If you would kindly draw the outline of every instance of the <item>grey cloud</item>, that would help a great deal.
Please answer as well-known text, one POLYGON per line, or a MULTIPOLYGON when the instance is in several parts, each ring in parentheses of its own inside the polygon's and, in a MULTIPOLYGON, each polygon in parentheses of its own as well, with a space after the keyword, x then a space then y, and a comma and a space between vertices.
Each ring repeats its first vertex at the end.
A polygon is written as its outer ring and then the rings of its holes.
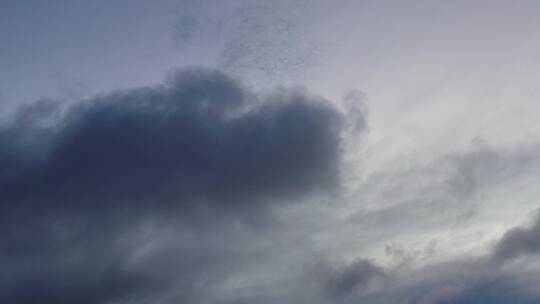
MULTIPOLYGON (((510 148, 493 146, 481 141, 475 141, 469 150, 443 155, 429 162, 418 162, 422 165, 397 164, 369 177, 356 194, 350 207, 359 211, 349 218, 343 226, 334 225, 332 230, 326 234, 328 245, 336 254, 362 252, 364 245, 379 248, 387 243, 383 241, 396 235, 409 236, 416 241, 428 231, 428 235, 420 240, 426 243, 440 231, 445 237, 454 232, 460 233, 461 226, 474 221, 474 211, 484 208, 499 208, 482 202, 483 196, 499 190, 514 189, 515 183, 529 182, 528 178, 535 178, 539 163, 536 142, 519 145, 510 148), (376 210, 364 209, 364 202, 376 210)), ((443 264, 438 262, 433 264, 428 250, 423 254, 422 245, 413 244, 412 249, 406 251, 390 247, 388 253, 396 259, 382 268, 386 276, 381 289, 368 293, 351 293, 347 302, 354 303, 459 303, 493 302, 498 303, 532 303, 539 298, 532 293, 527 284, 533 281, 520 269, 507 269, 503 258, 491 258, 501 254, 489 253, 480 257, 466 257, 453 259, 443 264)), ((504 236, 496 247, 503 248, 508 241, 512 244, 509 256, 525 254, 535 258, 537 247, 533 244, 537 225, 530 228, 519 228, 511 231, 506 235, 516 235, 511 242, 504 236)), ((508 201, 500 204, 513 204, 508 201)))
POLYGON ((2 268, 0 300, 7 303, 110 303, 115 301, 154 302, 159 298, 164 302, 202 302, 208 288, 224 277, 238 255, 234 253, 242 247, 236 228, 238 224, 252 228, 269 217, 270 207, 303 200, 306 196, 333 192, 340 187, 340 174, 342 117, 328 102, 294 90, 280 89, 262 97, 245 89, 234 80, 219 72, 199 69, 175 73, 163 84, 105 94, 67 108, 48 102, 41 102, 24 108, 0 128, 0 264, 2 268), (174 234, 166 237, 158 234, 150 240, 135 241, 150 223, 159 227, 173 227, 174 234), (148 246, 155 246, 151 254, 135 257, 148 246), (154 240, 162 238, 163 242, 155 245, 154 240))
POLYGON ((186 209, 198 209, 192 202, 198 200, 200 205, 224 211, 254 207, 272 199, 295 199, 310 191, 330 190, 339 184, 340 139, 341 117, 328 104, 292 91, 282 91, 269 96, 264 104, 241 113, 246 108, 261 102, 230 79, 220 73, 200 71, 179 73, 166 85, 139 89, 107 95, 70 109, 61 121, 51 127, 40 127, 16 120, 12 125, 2 129, 2 168, 9 168, 15 163, 25 171, 4 169, 1 176, 0 195, 4 201, 3 208, 25 208, 61 211, 107 208, 111 206, 128 208, 179 205, 186 209), (38 158, 22 156, 16 151, 36 149, 42 151, 44 155, 38 158), (26 138, 36 138, 37 142, 28 147, 26 138))
MULTIPOLYGON (((440 287, 436 287, 422 299, 419 303, 429 299, 426 303, 454 303, 458 304, 479 303, 536 303, 540 300, 539 295, 534 293, 527 282, 529 275, 518 268, 504 268, 507 261, 520 256, 538 254, 540 250, 538 243, 540 221, 537 217, 533 226, 529 227, 518 227, 508 230, 501 239, 497 241, 495 247, 485 256, 474 258, 466 258, 448 263, 442 271, 436 267, 432 271, 439 272, 440 287)), ((423 270, 429 272, 428 268, 423 270)))
POLYGON ((398 231, 415 233, 450 225, 460 225, 473 219, 481 208, 491 208, 483 205, 485 196, 535 176, 540 169, 540 158, 536 152, 538 144, 534 142, 515 146, 511 148, 495 146, 478 139, 472 142, 472 146, 464 151, 444 154, 427 162, 415 159, 411 159, 405 162, 394 163, 368 176, 352 197, 356 201, 371 204, 371 210, 364 209, 362 204, 355 204, 358 212, 350 218, 351 222, 359 225, 362 230, 376 229, 378 234, 385 233, 389 236, 398 231))
POLYGON ((502 238, 498 240, 493 250, 484 256, 474 258, 468 257, 438 265, 432 265, 417 271, 423 272, 429 281, 436 282, 434 286, 427 282, 421 283, 426 285, 429 292, 421 292, 422 296, 415 302, 420 304, 427 303, 439 304, 446 303, 466 304, 479 303, 498 303, 502 304, 511 303, 537 303, 540 299, 538 294, 534 293, 528 283, 528 274, 517 268, 504 269, 507 260, 523 255, 539 253, 539 248, 536 244, 539 236, 538 229, 538 217, 532 227, 518 227, 508 230, 502 238))
POLYGON ((149 277, 135 269, 130 268, 127 262, 132 247, 120 241, 120 231, 108 232, 90 224, 83 228, 81 223, 69 226, 69 230, 59 227, 53 218, 46 224, 42 224, 38 227, 30 227, 31 223, 21 222, 18 227, 12 227, 11 231, 2 229, 3 242, 0 254, 0 264, 3 270, 0 276, 0 301, 7 303, 83 303, 87 304, 106 303, 110 300, 136 296, 144 292, 151 282, 149 277))
POLYGON ((495 246, 493 254, 493 258, 499 260, 509 260, 523 256, 540 254, 540 216, 538 216, 532 226, 528 227, 517 227, 507 231, 499 242, 495 246))
POLYGON ((319 263, 317 269, 313 274, 323 295, 334 301, 339 301, 346 300, 355 295, 361 294, 366 291, 374 280, 383 278, 385 275, 384 270, 372 261, 367 259, 357 259, 349 263, 336 264, 328 261, 319 263))
POLYGON ((525 146, 517 146, 512 149, 504 148, 499 148, 491 146, 482 140, 477 138, 473 142, 472 149, 465 153, 459 153, 447 156, 446 160, 452 169, 453 173, 447 182, 450 189, 459 197, 469 197, 486 186, 491 186, 496 185, 518 175, 522 175, 533 170, 538 166, 538 156, 535 152, 536 148, 535 145, 525 146))
POLYGON ((374 303, 387 304, 394 303, 417 304, 463 304, 486 303, 508 304, 512 303, 527 304, 537 303, 540 299, 536 286, 538 276, 536 266, 539 250, 537 246, 539 221, 537 217, 533 226, 525 227, 519 227, 511 229, 499 240, 491 251, 482 256, 463 256, 445 261, 426 264, 422 266, 402 267, 398 265, 380 266, 372 262, 364 260, 358 264, 353 263, 344 267, 326 268, 334 271, 327 271, 325 276, 327 284, 321 285, 322 290, 335 291, 326 294, 338 296, 329 298, 335 301, 344 300, 348 303, 374 303), (530 259, 523 262, 533 264, 517 265, 506 263, 511 259, 527 255, 530 259), (372 288, 370 292, 366 292, 367 283, 372 282, 378 277, 383 278, 377 288, 372 288))

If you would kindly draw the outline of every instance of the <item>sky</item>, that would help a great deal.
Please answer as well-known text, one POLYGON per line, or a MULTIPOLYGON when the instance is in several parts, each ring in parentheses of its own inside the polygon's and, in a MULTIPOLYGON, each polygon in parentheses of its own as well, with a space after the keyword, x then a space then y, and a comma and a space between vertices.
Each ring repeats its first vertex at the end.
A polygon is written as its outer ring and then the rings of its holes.
POLYGON ((411 304, 540 303, 540 188, 540 87, 539 1, 425 0, 400 1, 324 0, 92 0, 0 0, 0 269, 0 303, 160 304, 327 303, 411 304))

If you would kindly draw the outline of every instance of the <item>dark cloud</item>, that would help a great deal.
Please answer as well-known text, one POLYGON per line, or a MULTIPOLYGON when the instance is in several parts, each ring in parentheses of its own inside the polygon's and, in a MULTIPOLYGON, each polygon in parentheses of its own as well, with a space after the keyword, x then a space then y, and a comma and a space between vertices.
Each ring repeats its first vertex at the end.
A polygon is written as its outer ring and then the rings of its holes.
POLYGON ((506 232, 500 241, 499 241, 494 249, 493 258, 499 260, 509 260, 523 256, 539 254, 540 252, 540 216, 538 216, 531 227, 516 227, 506 232))
POLYGON ((131 297, 141 292, 146 286, 145 279, 135 274, 119 270, 116 265, 110 265, 111 269, 102 269, 101 264, 97 270, 90 265, 76 269, 57 268, 46 271, 35 271, 31 273, 27 273, 25 278, 16 277, 6 278, 8 284, 4 285, 0 294, 0 300, 5 303, 18 303, 25 304, 38 303, 51 304, 55 303, 59 304, 78 303, 87 304, 106 303, 112 299, 121 299, 131 297))
POLYGON ((364 259, 357 259, 349 263, 337 264, 333 264, 329 262, 322 262, 318 264, 316 269, 312 274, 324 296, 335 301, 345 300, 352 296, 360 294, 366 291, 372 282, 385 276, 383 269, 370 260, 364 259))
POLYGON ((298 91, 281 89, 263 97, 246 90, 234 80, 219 72, 197 69, 173 74, 165 84, 102 95, 67 108, 45 101, 28 106, 2 125, 0 132, 0 264, 4 272, 0 277, 0 301, 4 303, 109 303, 116 300, 137 298, 139 302, 150 294, 182 290, 180 294, 170 295, 174 301, 189 301, 221 277, 231 262, 227 242, 234 243, 233 235, 219 232, 233 229, 219 226, 225 219, 253 223, 260 222, 271 206, 301 200, 307 195, 330 192, 339 188, 342 118, 329 103, 298 91), (137 261, 134 256, 144 244, 132 240, 151 222, 160 227, 174 225, 176 235, 167 237, 152 256, 137 261), (212 235, 220 235, 224 240, 217 240, 212 235))
POLYGON ((4 201, 3 208, 39 208, 58 211, 105 208, 122 206, 127 208, 142 207, 159 208, 170 205, 180 205, 187 210, 199 208, 194 203, 225 211, 255 207, 271 199, 294 199, 313 190, 328 190, 338 185, 340 116, 321 100, 312 99, 297 92, 281 91, 269 97, 263 104, 253 95, 245 91, 232 80, 219 73, 204 71, 192 71, 178 74, 165 85, 138 89, 104 96, 70 109, 63 119, 52 126, 44 127, 23 120, 43 113, 21 114, 12 125, 2 129, 1 167, 17 169, 4 169, 1 176, 0 195, 4 201), (39 150, 39 156, 34 157, 34 150, 39 150))

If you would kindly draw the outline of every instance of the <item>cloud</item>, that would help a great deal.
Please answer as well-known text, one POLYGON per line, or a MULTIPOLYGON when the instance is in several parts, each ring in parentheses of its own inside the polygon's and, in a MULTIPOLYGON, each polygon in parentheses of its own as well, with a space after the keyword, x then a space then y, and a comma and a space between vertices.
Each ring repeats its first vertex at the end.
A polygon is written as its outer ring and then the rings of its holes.
POLYGON ((316 287, 321 291, 323 296, 334 301, 339 301, 346 300, 352 296, 361 294, 367 291, 370 286, 376 279, 382 279, 385 275, 384 270, 371 260, 359 258, 349 263, 336 264, 329 261, 324 261, 317 263, 310 273, 311 279, 317 283, 316 287))
MULTIPOLYGON (((417 299, 414 303, 454 303, 458 304, 479 303, 498 303, 502 304, 511 303, 536 303, 540 300, 539 295, 535 293, 536 285, 530 283, 530 274, 519 267, 507 267, 507 261, 525 255, 533 255, 538 253, 540 249, 536 245, 539 236, 538 229, 538 217, 532 227, 518 227, 508 230, 501 239, 497 241, 492 251, 480 257, 465 257, 444 263, 431 265, 415 271, 424 277, 416 287, 407 291, 413 296, 416 292, 412 291, 416 288, 420 290, 426 289, 431 290, 417 299), (426 287, 420 287, 423 283, 426 287)), ((534 259, 528 262, 534 263, 534 259)))
POLYGON ((538 237, 538 217, 533 226, 511 228, 495 244, 492 250, 482 255, 465 255, 442 261, 406 267, 391 264, 384 266, 370 260, 360 259, 355 262, 332 268, 329 264, 322 264, 324 270, 315 275, 322 283, 318 286, 333 302, 340 301, 348 303, 374 303, 387 304, 394 303, 417 304, 458 304, 491 303, 504 304, 517 303, 522 304, 537 303, 540 299, 540 295, 537 290, 538 268, 538 249, 536 245, 538 237), (518 263, 507 263, 522 255, 530 257, 518 263))
POLYGON ((456 255, 467 251, 470 247, 455 246, 463 240, 452 239, 462 233, 470 235, 470 229, 486 220, 486 210, 511 205, 524 210, 535 207, 532 201, 509 202, 506 198, 514 195, 517 188, 536 181, 540 160, 536 152, 538 146, 536 142, 519 144, 509 147, 492 145, 476 139, 470 147, 462 151, 455 151, 420 159, 416 155, 388 163, 365 177, 350 197, 347 211, 349 223, 343 231, 352 231, 350 237, 361 238, 363 247, 376 243, 379 247, 381 237, 398 242, 422 239, 423 243, 439 237, 444 238, 449 246, 438 254, 456 255))
POLYGON ((496 245, 494 249, 493 256, 494 259, 505 261, 529 255, 535 255, 540 253, 540 217, 537 217, 532 226, 528 227, 516 227, 506 232, 502 238, 496 245))
POLYGON ((329 105, 296 92, 283 90, 267 97, 263 102, 220 73, 204 71, 192 71, 178 74, 165 85, 138 89, 103 96, 74 107, 57 124, 45 128, 20 121, 21 117, 2 130, 2 168, 17 165, 18 169, 4 169, 1 176, 0 195, 5 203, 3 207, 34 208, 71 210, 107 208, 110 204, 127 208, 148 207, 155 209, 177 206, 187 209, 198 209, 193 200, 209 208, 230 211, 258 206, 269 200, 294 199, 313 190, 329 190, 339 184, 340 139, 341 117, 329 105), (17 151, 40 150, 39 156, 22 155, 17 151))
POLYGON ((219 1, 184 1, 182 5, 182 11, 173 25, 173 37, 176 43, 183 46, 185 50, 194 47, 206 46, 219 51, 216 59, 219 66, 228 72, 246 76, 251 81, 262 78, 259 84, 266 84, 279 77, 288 77, 290 73, 306 69, 318 63, 319 51, 319 45, 310 34, 310 25, 306 23, 316 11, 321 12, 321 8, 316 9, 324 2, 318 1, 275 1, 270 4, 261 0, 251 1, 238 0, 229 2, 225 5, 219 1))
POLYGON ((208 288, 223 278, 245 244, 236 228, 238 223, 251 227, 268 218, 272 208, 303 200, 312 195, 332 193, 340 187, 341 133, 344 125, 342 116, 329 102, 297 90, 279 89, 263 97, 245 89, 236 81, 217 71, 195 69, 176 73, 163 84, 105 94, 66 108, 46 100, 24 108, 0 128, 0 247, 0 264, 4 272, 0 277, 0 301, 8 303, 114 303, 118 301, 149 302, 165 301, 201 302, 208 288))

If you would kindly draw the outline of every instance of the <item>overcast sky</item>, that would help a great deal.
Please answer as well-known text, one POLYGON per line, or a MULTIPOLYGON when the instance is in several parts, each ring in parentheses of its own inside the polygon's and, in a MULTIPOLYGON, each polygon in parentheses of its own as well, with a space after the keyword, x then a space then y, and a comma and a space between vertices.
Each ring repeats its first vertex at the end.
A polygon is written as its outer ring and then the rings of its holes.
POLYGON ((540 253, 540 86, 540 2, 532 1, 194 0, 35 0, 0 0, 0 269, 0 302, 28 304, 137 304, 350 303, 405 304, 540 303, 540 253))

